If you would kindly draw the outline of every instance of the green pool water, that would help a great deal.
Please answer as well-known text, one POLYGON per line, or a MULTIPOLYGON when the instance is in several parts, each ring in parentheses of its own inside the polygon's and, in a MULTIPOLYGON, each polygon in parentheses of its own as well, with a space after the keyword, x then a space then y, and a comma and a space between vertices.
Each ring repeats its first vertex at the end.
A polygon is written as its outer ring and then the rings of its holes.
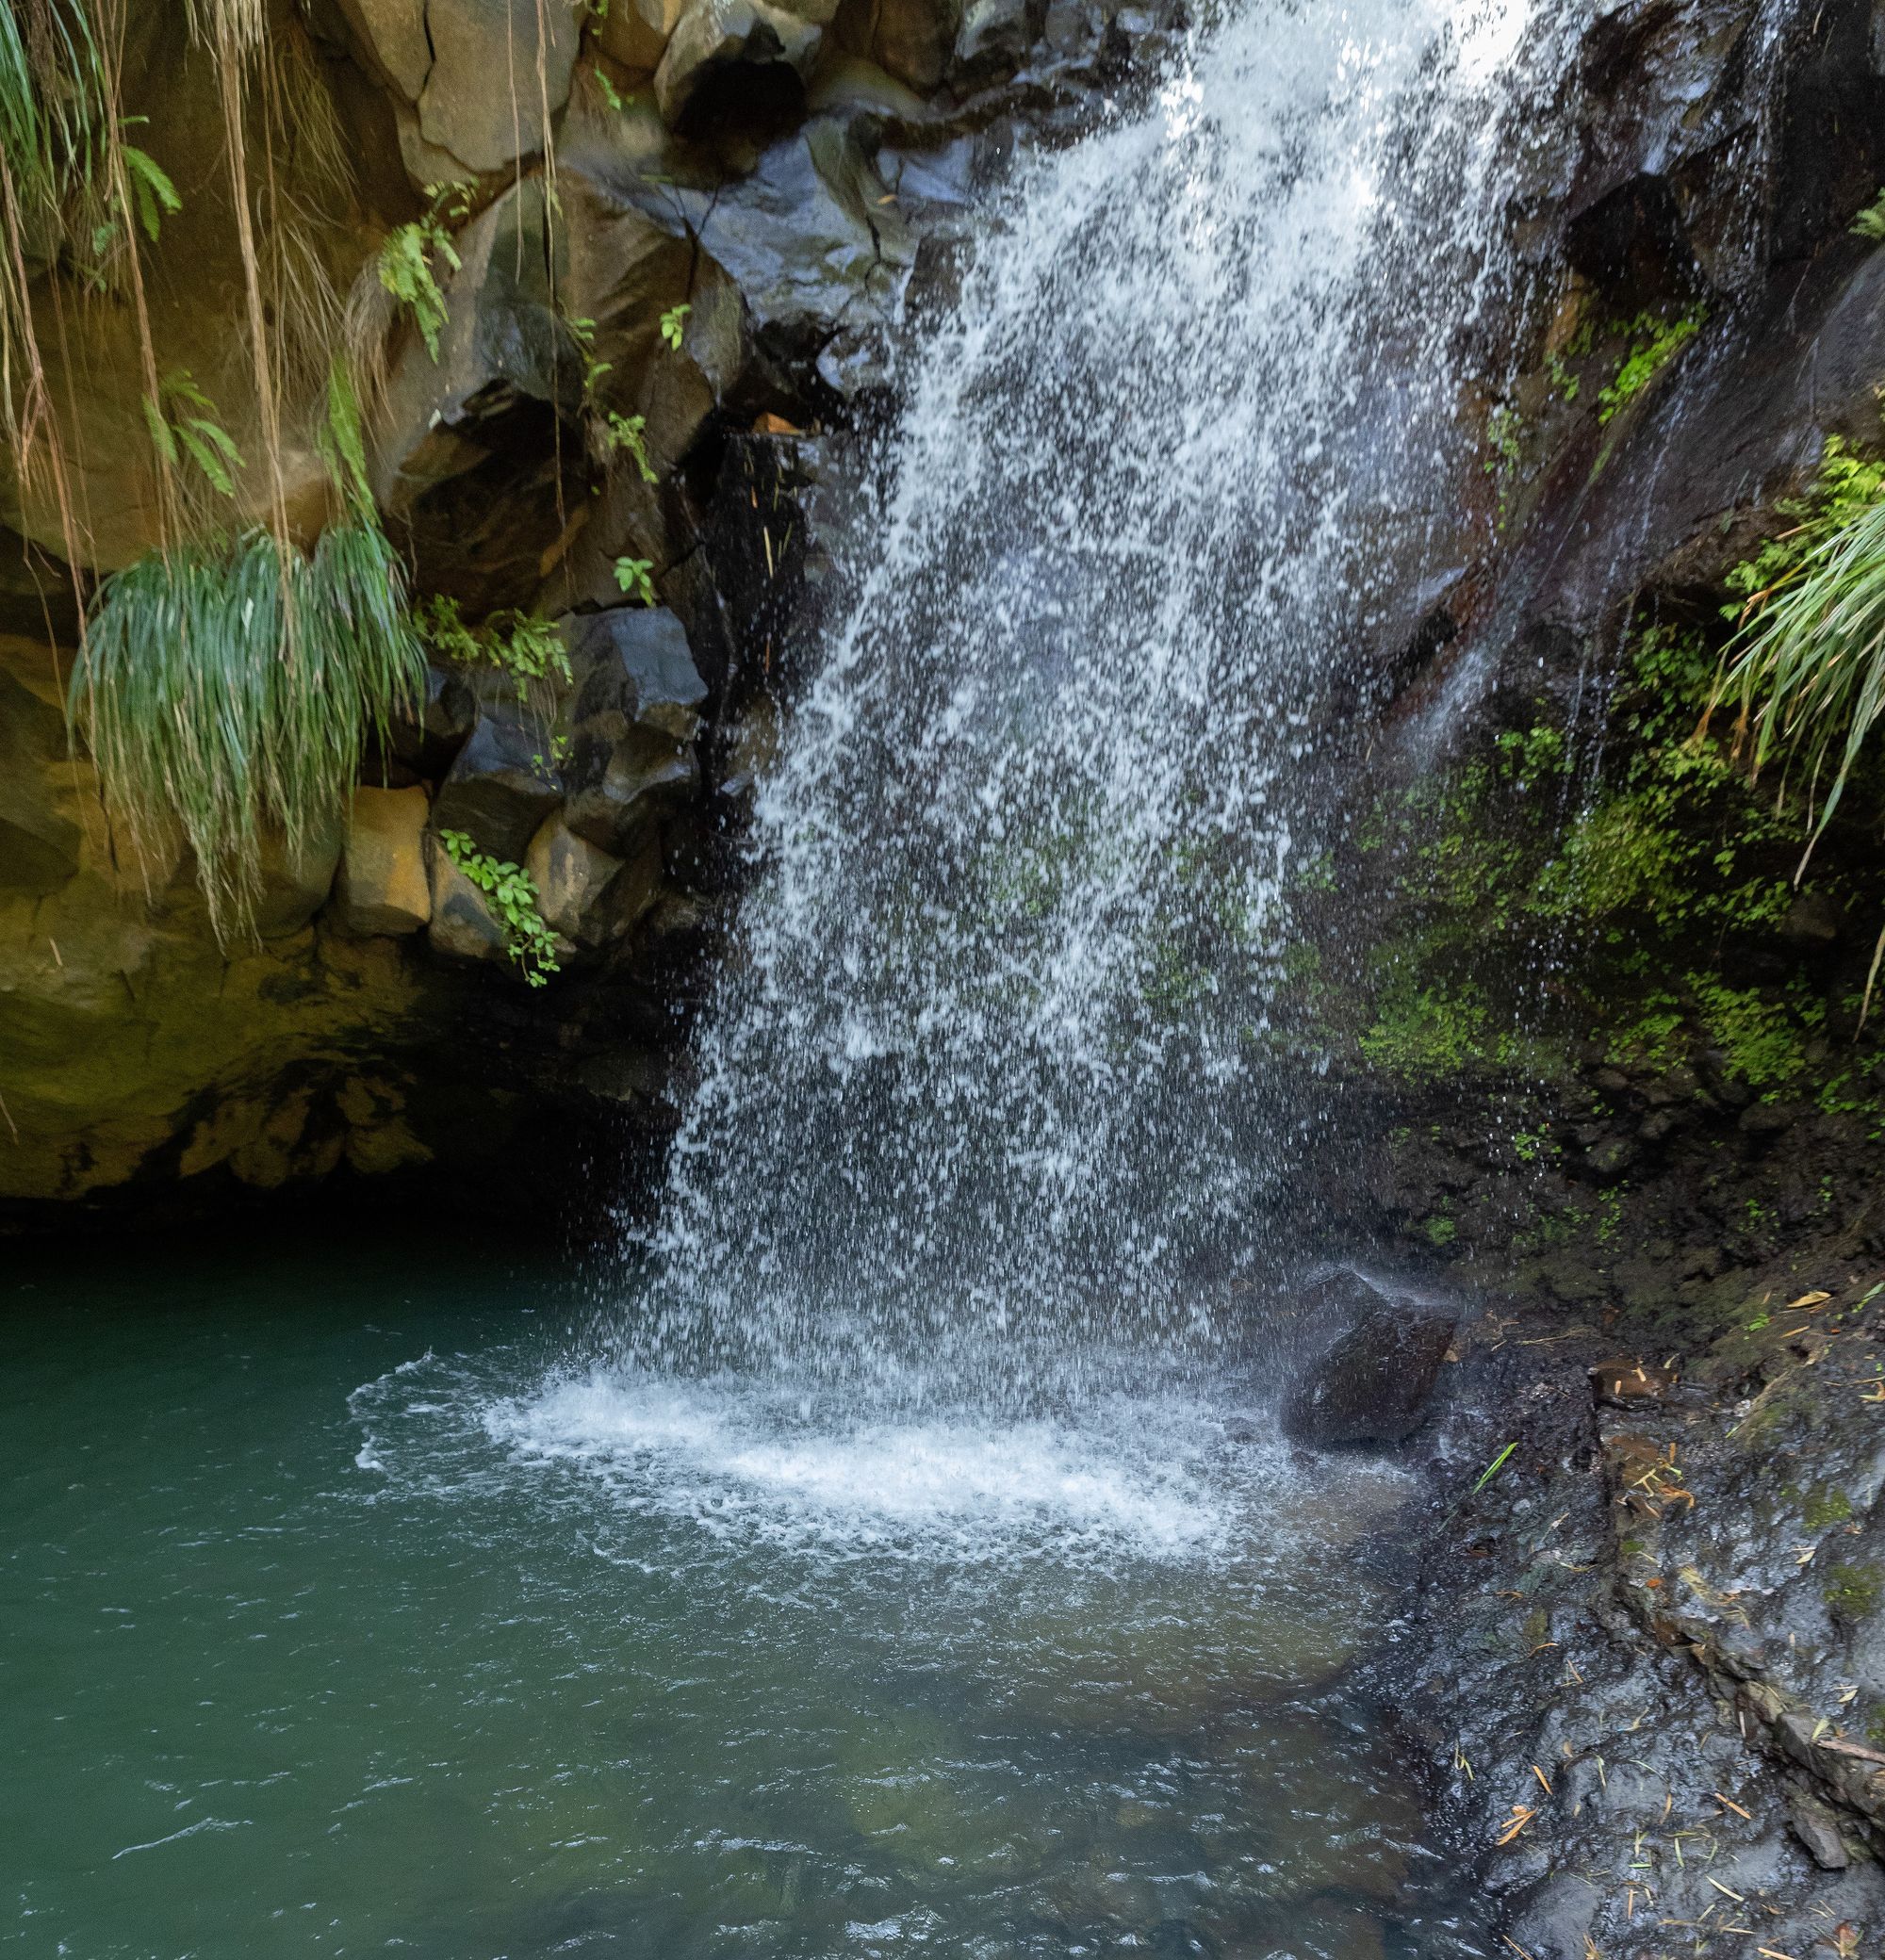
POLYGON ((1283 1954, 1358 1960, 1432 1949, 1393 1902, 1427 1866, 1418 1818, 1342 1669, 1382 1609, 1352 1549, 1405 1495, 1397 1478, 1364 1465, 1309 1473, 1226 1430, 1247 1397, 1232 1384, 1139 1389, 1023 1419, 941 1407, 869 1421, 789 1380, 661 1381, 592 1370, 587 1331, 620 1282, 338 1236, 321 1245, 9 1258, 0 1295, 6 1447, 0 1710, 1 1949, 92 1960, 260 1960, 298 1954, 505 1955, 1283 1954))

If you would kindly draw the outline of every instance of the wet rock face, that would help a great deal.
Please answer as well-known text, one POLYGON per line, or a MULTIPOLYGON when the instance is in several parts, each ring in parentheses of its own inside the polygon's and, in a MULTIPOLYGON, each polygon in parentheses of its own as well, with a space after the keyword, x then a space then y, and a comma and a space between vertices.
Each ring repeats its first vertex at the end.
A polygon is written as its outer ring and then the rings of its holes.
POLYGON ((1877 1861, 1885 1799, 1885 1594, 1879 1560, 1880 1454, 1873 1405, 1885 1338, 1878 1264, 1840 1262, 1819 1285, 1744 1281, 1730 1326, 1657 1314, 1598 1330, 1549 1310, 1505 1310, 1463 1331, 1460 1392, 1451 1398, 1403 1644, 1385 1662, 1381 1684, 1423 1757, 1443 1838, 1516 1943, 1533 1954, 1599 1952, 1624 1960, 1667 1954, 1672 1922, 1790 1955, 1832 1950, 1839 1926, 1860 1954, 1885 1921, 1885 1876, 1877 1861), (1500 1472, 1475 1490, 1471 1471, 1516 1439, 1500 1472), (1615 1390, 1654 1383, 1656 1395, 1619 1398, 1615 1390))
POLYGON ((1279 1413, 1282 1430, 1292 1441, 1318 1448, 1383 1446, 1404 1443, 1421 1426, 1456 1324, 1455 1316, 1388 1298, 1356 1275, 1343 1274, 1320 1282, 1312 1307, 1353 1313, 1353 1322, 1287 1392, 1279 1413))
POLYGON ((620 857, 630 855, 652 817, 686 803, 700 783, 697 740, 709 691, 694 665, 685 634, 672 612, 656 611, 607 612, 572 623, 572 668, 582 676, 572 713, 573 728, 566 769, 568 828, 596 847, 620 857))

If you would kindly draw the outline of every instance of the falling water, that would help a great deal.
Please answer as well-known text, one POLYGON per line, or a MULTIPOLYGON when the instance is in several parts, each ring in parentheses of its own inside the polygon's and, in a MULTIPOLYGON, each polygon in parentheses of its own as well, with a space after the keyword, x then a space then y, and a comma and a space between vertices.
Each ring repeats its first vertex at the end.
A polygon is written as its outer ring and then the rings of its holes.
POLYGON ((1211 1336, 1186 1273, 1258 1258, 1268 1193, 1296 1172, 1310 1113, 1279 1085, 1266 1005, 1287 945, 1287 890, 1309 858, 1333 678, 1402 615, 1458 499, 1473 332, 1503 287, 1505 207, 1530 122, 1527 76, 1551 69, 1525 0, 1366 0, 1348 8, 1256 4, 1204 35, 1171 72, 1154 108, 1024 172, 949 323, 915 355, 881 531, 855 544, 868 566, 759 806, 760 879, 700 1047, 700 1077, 673 1159, 655 1297, 622 1330, 634 1362, 803 1370, 907 1391, 918 1352, 925 1391, 1091 1375, 1121 1348, 1176 1356, 1211 1336))

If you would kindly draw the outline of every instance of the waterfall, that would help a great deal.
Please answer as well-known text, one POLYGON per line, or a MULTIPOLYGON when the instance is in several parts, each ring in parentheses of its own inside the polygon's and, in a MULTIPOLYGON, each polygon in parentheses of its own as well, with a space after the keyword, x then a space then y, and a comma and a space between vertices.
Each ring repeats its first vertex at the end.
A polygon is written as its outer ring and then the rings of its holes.
POLYGON ((1260 1258, 1278 1184, 1302 1184, 1315 1117, 1280 1059, 1266 1004, 1291 956, 1289 885, 1318 874, 1318 772, 1343 732, 1334 681, 1393 633, 1456 524, 1479 434, 1467 400, 1489 359, 1475 344, 1511 282, 1507 220, 1553 74, 1551 29, 1524 0, 1369 0, 1329 7, 1264 2, 1198 31, 1148 111, 1024 168, 984 242, 953 318, 910 355, 879 531, 854 542, 855 593, 758 802, 758 877, 698 1044, 698 1079, 673 1155, 652 1288, 618 1335, 626 1361, 789 1371, 924 1395, 1092 1378, 1123 1356, 1185 1355, 1212 1338, 1188 1271, 1260 1258))

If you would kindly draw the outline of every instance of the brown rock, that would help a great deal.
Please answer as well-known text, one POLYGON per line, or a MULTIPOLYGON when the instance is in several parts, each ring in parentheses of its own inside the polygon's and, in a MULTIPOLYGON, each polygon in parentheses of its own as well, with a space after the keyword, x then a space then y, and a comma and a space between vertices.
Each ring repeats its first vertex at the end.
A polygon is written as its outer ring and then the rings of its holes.
POLYGON ((547 820, 534 836, 526 854, 524 868, 536 887, 539 912, 552 930, 573 941, 595 938, 585 924, 623 866, 619 858, 573 832, 559 813, 547 820))
POLYGON ((408 103, 417 101, 425 85, 433 58, 426 24, 427 0, 337 0, 339 10, 352 33, 364 63, 375 78, 408 103))
POLYGON ((484 895, 441 847, 434 845, 431 854, 431 918, 428 941, 434 952, 449 957, 503 962, 509 958, 507 935, 485 905, 484 895))
POLYGON ((683 11, 683 0, 615 0, 603 21, 593 31, 596 46, 610 58, 631 70, 651 71, 657 66, 683 11))
POLYGON ((423 787, 400 790, 358 789, 351 808, 336 888, 340 924, 356 935, 404 935, 423 929, 432 916, 432 903, 421 841, 430 806, 423 787))

